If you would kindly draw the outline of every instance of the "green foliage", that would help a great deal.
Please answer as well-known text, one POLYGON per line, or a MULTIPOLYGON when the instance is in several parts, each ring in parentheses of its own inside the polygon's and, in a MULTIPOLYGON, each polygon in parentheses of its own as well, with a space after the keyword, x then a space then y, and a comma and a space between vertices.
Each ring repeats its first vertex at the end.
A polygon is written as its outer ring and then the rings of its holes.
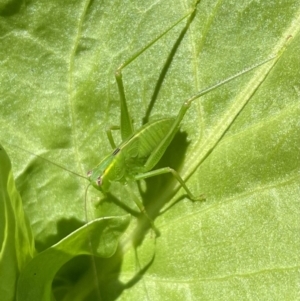
POLYGON ((11 169, 11 165, 6 153, 0 144, 0 161, 1 165, 0 182, 0 215, 1 213, 0 224, 1 254, 0 285, 1 295, 5 297, 5 300, 13 300, 16 288, 16 284, 20 271, 23 269, 27 262, 31 261, 34 255, 34 244, 31 229, 23 210, 21 197, 16 189, 11 169))
MULTIPOLYGON (((275 65, 271 62, 229 83, 194 102, 183 121, 181 129, 159 165, 177 168, 194 195, 205 194, 206 202, 191 203, 169 177, 156 177, 142 184, 142 199, 155 219, 155 224, 162 234, 158 239, 133 217, 129 221, 127 208, 116 205, 118 201, 134 210, 133 193, 129 187, 117 185, 107 198, 90 188, 87 193, 88 218, 91 222, 85 227, 85 193, 88 182, 19 148, 24 149, 83 175, 111 151, 105 132, 106 128, 119 122, 118 94, 113 72, 123 62, 187 13, 194 4, 167 0, 150 3, 146 1, 41 1, 5 1, 0 4, 0 56, 1 60, 0 113, 0 140, 12 161, 18 194, 13 180, 10 163, 2 146, 0 152, 1 220, 0 290, 1 300, 58 300, 68 301, 107 300, 299 300, 299 199, 299 167, 300 29, 299 0, 277 1, 200 1, 195 18, 175 54, 165 76, 151 114, 163 116, 176 115, 183 101, 198 91, 278 53, 289 39, 286 49, 275 65)), ((184 20, 124 70, 123 76, 128 103, 136 129, 140 126, 166 60, 185 23, 184 20)))

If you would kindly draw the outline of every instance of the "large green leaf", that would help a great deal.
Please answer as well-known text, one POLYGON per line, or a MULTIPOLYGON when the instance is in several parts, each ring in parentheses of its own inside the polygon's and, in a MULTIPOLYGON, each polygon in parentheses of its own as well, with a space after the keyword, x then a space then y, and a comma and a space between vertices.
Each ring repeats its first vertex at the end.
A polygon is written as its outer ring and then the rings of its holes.
MULTIPOLYGON (((161 233, 157 240, 153 261, 153 232, 139 248, 129 248, 132 237, 143 240, 146 230, 132 236, 135 220, 121 239, 119 254, 109 259, 94 262, 100 280, 98 291, 104 300, 242 300, 247 299, 270 300, 294 300, 298 298, 300 230, 299 213, 299 97, 300 85, 299 50, 300 0, 254 2, 250 1, 200 1, 195 18, 174 54, 171 50, 185 24, 181 22, 127 67, 123 74, 128 104, 136 129, 140 126, 157 84, 160 88, 151 116, 175 116, 184 100, 198 91, 278 53, 289 39, 286 49, 276 64, 272 61, 213 91, 194 103, 183 120, 181 129, 159 165, 176 167, 195 195, 205 194, 205 202, 191 203, 183 194, 169 177, 157 177, 146 182, 142 198, 161 233), (173 59, 162 81, 158 79, 169 54, 173 59)), ((34 1, 28 2, 6 1, 0 5, 1 107, 0 141, 9 151, 25 211, 30 222, 39 253, 52 246, 85 223, 85 193, 87 181, 18 148, 22 148, 83 175, 111 150, 104 129, 119 122, 118 92, 114 77, 114 70, 124 61, 187 14, 193 6, 193 0, 183 3, 165 0, 160 2, 138 1, 34 1)), ((52 288, 57 300, 81 300, 77 290, 82 285, 94 285, 95 273, 78 273, 89 261, 73 260, 59 272, 52 288), (64 286, 68 281, 75 285, 64 286)), ((135 209, 130 189, 116 185, 107 199, 91 188, 87 192, 88 218, 127 214, 126 210, 116 205, 117 201, 135 209)))

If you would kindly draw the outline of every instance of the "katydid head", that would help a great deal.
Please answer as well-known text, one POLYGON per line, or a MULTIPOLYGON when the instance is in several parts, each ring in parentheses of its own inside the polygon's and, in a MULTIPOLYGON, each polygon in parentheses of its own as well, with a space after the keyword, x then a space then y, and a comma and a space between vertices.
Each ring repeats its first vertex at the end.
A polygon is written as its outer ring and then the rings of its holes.
POLYGON ((100 164, 93 169, 88 172, 87 175, 88 179, 92 185, 94 187, 98 190, 102 191, 103 192, 107 192, 109 189, 110 185, 109 168, 113 159, 111 155, 110 155, 100 162, 100 164))

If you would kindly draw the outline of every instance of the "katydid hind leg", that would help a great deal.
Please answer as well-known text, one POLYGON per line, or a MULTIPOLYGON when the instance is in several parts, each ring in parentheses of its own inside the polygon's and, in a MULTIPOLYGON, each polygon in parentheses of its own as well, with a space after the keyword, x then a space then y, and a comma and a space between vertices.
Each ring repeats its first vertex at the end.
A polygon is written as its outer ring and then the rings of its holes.
POLYGON ((176 134, 180 126, 181 122, 189 108, 192 104, 192 102, 210 92, 241 76, 242 75, 247 73, 274 59, 276 57, 271 57, 242 71, 237 73, 232 76, 225 79, 202 90, 201 90, 189 98, 184 101, 176 117, 168 132, 165 133, 165 137, 160 143, 153 151, 147 160, 144 167, 146 171, 150 171, 159 161, 176 134))
POLYGON ((178 114, 174 120, 174 122, 167 133, 166 133, 164 138, 152 153, 147 160, 144 167, 147 172, 139 175, 135 176, 135 179, 138 180, 144 179, 168 173, 172 173, 172 174, 176 179, 179 183, 182 188, 184 188, 191 200, 202 200, 205 198, 203 196, 195 197, 191 192, 186 185, 184 181, 177 172, 173 169, 169 167, 159 169, 151 171, 159 161, 174 138, 180 126, 181 122, 192 103, 195 100, 215 89, 235 79, 243 74, 247 73, 256 68, 269 61, 274 58, 269 58, 264 61, 257 64, 245 70, 241 74, 240 72, 220 82, 205 89, 200 91, 191 97, 184 101, 180 109, 178 114))
POLYGON ((278 59, 278 55, 267 59, 256 64, 238 73, 207 88, 200 91, 191 97, 184 101, 174 121, 169 130, 165 134, 164 138, 157 147, 153 150, 151 154, 148 158, 144 166, 146 173, 140 174, 135 177, 136 180, 144 179, 147 178, 167 173, 172 173, 175 178, 186 191, 190 198, 196 200, 204 198, 202 197, 195 197, 190 191, 187 187, 183 179, 179 175, 176 171, 168 167, 152 171, 151 171, 159 161, 170 144, 177 132, 180 126, 181 122, 192 103, 195 100, 215 89, 251 71, 256 68, 257 68, 275 58, 278 59))

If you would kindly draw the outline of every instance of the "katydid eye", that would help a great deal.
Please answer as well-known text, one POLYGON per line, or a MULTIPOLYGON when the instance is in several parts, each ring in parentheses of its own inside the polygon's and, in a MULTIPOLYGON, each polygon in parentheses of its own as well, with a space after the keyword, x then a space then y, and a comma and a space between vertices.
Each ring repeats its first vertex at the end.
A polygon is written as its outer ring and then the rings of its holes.
POLYGON ((98 177, 96 181, 97 186, 101 186, 102 184, 102 177, 98 177))

